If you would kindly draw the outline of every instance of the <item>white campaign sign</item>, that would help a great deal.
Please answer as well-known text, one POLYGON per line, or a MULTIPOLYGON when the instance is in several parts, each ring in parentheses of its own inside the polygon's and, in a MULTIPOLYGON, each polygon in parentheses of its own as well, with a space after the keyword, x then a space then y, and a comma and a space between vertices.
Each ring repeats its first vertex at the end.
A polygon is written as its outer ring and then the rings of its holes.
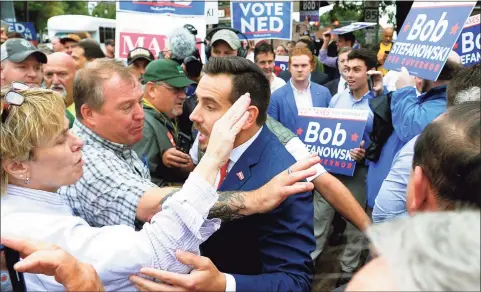
MULTIPOLYGON (((198 41, 204 40, 206 33, 206 22, 205 18, 187 17, 180 17, 155 14, 148 14, 125 12, 121 12, 117 11, 116 18, 116 36, 115 57, 121 59, 126 59, 129 51, 137 47, 143 47, 152 51, 156 58, 161 50, 165 48, 168 43, 168 38, 172 31, 187 24, 191 24, 197 29, 198 33, 196 37, 198 41)), ((203 44, 200 49, 201 56, 205 56, 203 44)))
POLYGON ((206 23, 207 25, 212 24, 218 24, 219 22, 218 3, 217 1, 206 1, 205 4, 205 15, 206 23))

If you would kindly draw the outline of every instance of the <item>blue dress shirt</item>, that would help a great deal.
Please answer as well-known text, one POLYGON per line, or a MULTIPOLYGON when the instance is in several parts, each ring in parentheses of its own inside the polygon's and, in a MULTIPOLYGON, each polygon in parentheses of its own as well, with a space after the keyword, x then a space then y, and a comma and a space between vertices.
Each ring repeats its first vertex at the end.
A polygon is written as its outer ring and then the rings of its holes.
POLYGON ((419 136, 417 136, 412 139, 399 151, 395 157, 390 171, 383 183, 381 187, 378 195, 375 201, 375 205, 373 210, 372 217, 374 223, 380 223, 394 218, 407 216, 407 187, 412 166, 415 144, 419 136))

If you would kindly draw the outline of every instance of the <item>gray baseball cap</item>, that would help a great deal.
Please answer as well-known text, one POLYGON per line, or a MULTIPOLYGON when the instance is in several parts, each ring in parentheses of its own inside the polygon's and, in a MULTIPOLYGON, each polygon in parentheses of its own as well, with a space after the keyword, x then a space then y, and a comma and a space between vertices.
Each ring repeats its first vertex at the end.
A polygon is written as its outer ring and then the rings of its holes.
POLYGON ((22 62, 30 56, 34 54, 37 59, 40 63, 47 63, 47 57, 42 51, 37 49, 32 43, 24 39, 17 38, 9 39, 1 45, 1 61, 8 60, 13 62, 18 63, 22 62))
POLYGON ((217 41, 221 40, 225 41, 233 50, 237 50, 237 49, 241 48, 241 43, 236 33, 230 30, 226 29, 222 29, 222 30, 217 31, 213 36, 211 40, 212 47, 217 41))

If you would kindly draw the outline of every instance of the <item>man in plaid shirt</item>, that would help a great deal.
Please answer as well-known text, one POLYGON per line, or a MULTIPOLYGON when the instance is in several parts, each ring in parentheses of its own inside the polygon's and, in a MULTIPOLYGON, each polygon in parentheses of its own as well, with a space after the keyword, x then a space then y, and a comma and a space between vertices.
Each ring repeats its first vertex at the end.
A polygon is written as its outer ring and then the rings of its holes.
MULTIPOLYGON (((76 107, 77 119, 71 131, 83 140, 84 175, 76 184, 61 188, 59 192, 72 208, 74 214, 83 218, 92 226, 99 227, 109 225, 126 225, 139 228, 161 210, 161 204, 177 190, 172 188, 159 188, 150 181, 149 170, 132 149, 132 145, 141 140, 144 120, 144 113, 142 107, 142 91, 139 84, 122 63, 109 59, 100 59, 87 64, 83 70, 78 72, 74 82, 74 98, 76 107)), ((294 175, 282 172, 259 190, 250 192, 226 193, 219 194, 219 200, 210 211, 209 217, 217 217, 225 221, 256 213, 262 213, 270 211, 289 195, 306 191, 311 185, 307 183, 293 184, 307 176, 300 177, 303 172, 294 175)), ((305 163, 290 169, 302 170, 310 166, 305 163)))

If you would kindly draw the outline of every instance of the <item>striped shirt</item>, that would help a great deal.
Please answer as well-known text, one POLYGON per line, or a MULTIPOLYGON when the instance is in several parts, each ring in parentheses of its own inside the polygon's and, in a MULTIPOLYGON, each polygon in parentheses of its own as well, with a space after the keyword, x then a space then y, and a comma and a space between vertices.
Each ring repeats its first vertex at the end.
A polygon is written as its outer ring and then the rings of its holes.
POLYGON ((83 168, 84 172, 83 176, 76 184, 60 188, 58 192, 72 208, 73 214, 82 218, 91 226, 98 227, 120 224, 140 228, 142 223, 136 221, 136 211, 140 199, 146 191, 157 186, 151 182, 149 170, 139 158, 131 146, 114 143, 101 137, 82 124, 79 120, 75 120, 72 132, 85 142, 82 151, 85 164, 83 168))
MULTIPOLYGON (((176 250, 184 250, 200 255, 199 245, 209 238, 220 226, 220 219, 206 219, 210 209, 218 199, 215 188, 195 173, 191 173, 181 190, 164 202, 162 210, 153 217, 150 223, 146 223, 141 231, 136 231, 132 228, 124 225, 108 226, 101 228, 93 228, 83 219, 72 214, 71 210, 62 197, 55 193, 25 188, 11 185, 7 185, 7 195, 1 197, 1 223, 2 237, 27 235, 31 239, 54 244, 60 247, 81 261, 93 265, 107 291, 137 291, 129 279, 130 275, 138 273, 142 267, 148 267, 186 274, 193 268, 177 261, 175 254, 176 250)), ((25 273, 25 278, 28 291, 63 291, 64 287, 55 281, 55 277, 25 273)))

